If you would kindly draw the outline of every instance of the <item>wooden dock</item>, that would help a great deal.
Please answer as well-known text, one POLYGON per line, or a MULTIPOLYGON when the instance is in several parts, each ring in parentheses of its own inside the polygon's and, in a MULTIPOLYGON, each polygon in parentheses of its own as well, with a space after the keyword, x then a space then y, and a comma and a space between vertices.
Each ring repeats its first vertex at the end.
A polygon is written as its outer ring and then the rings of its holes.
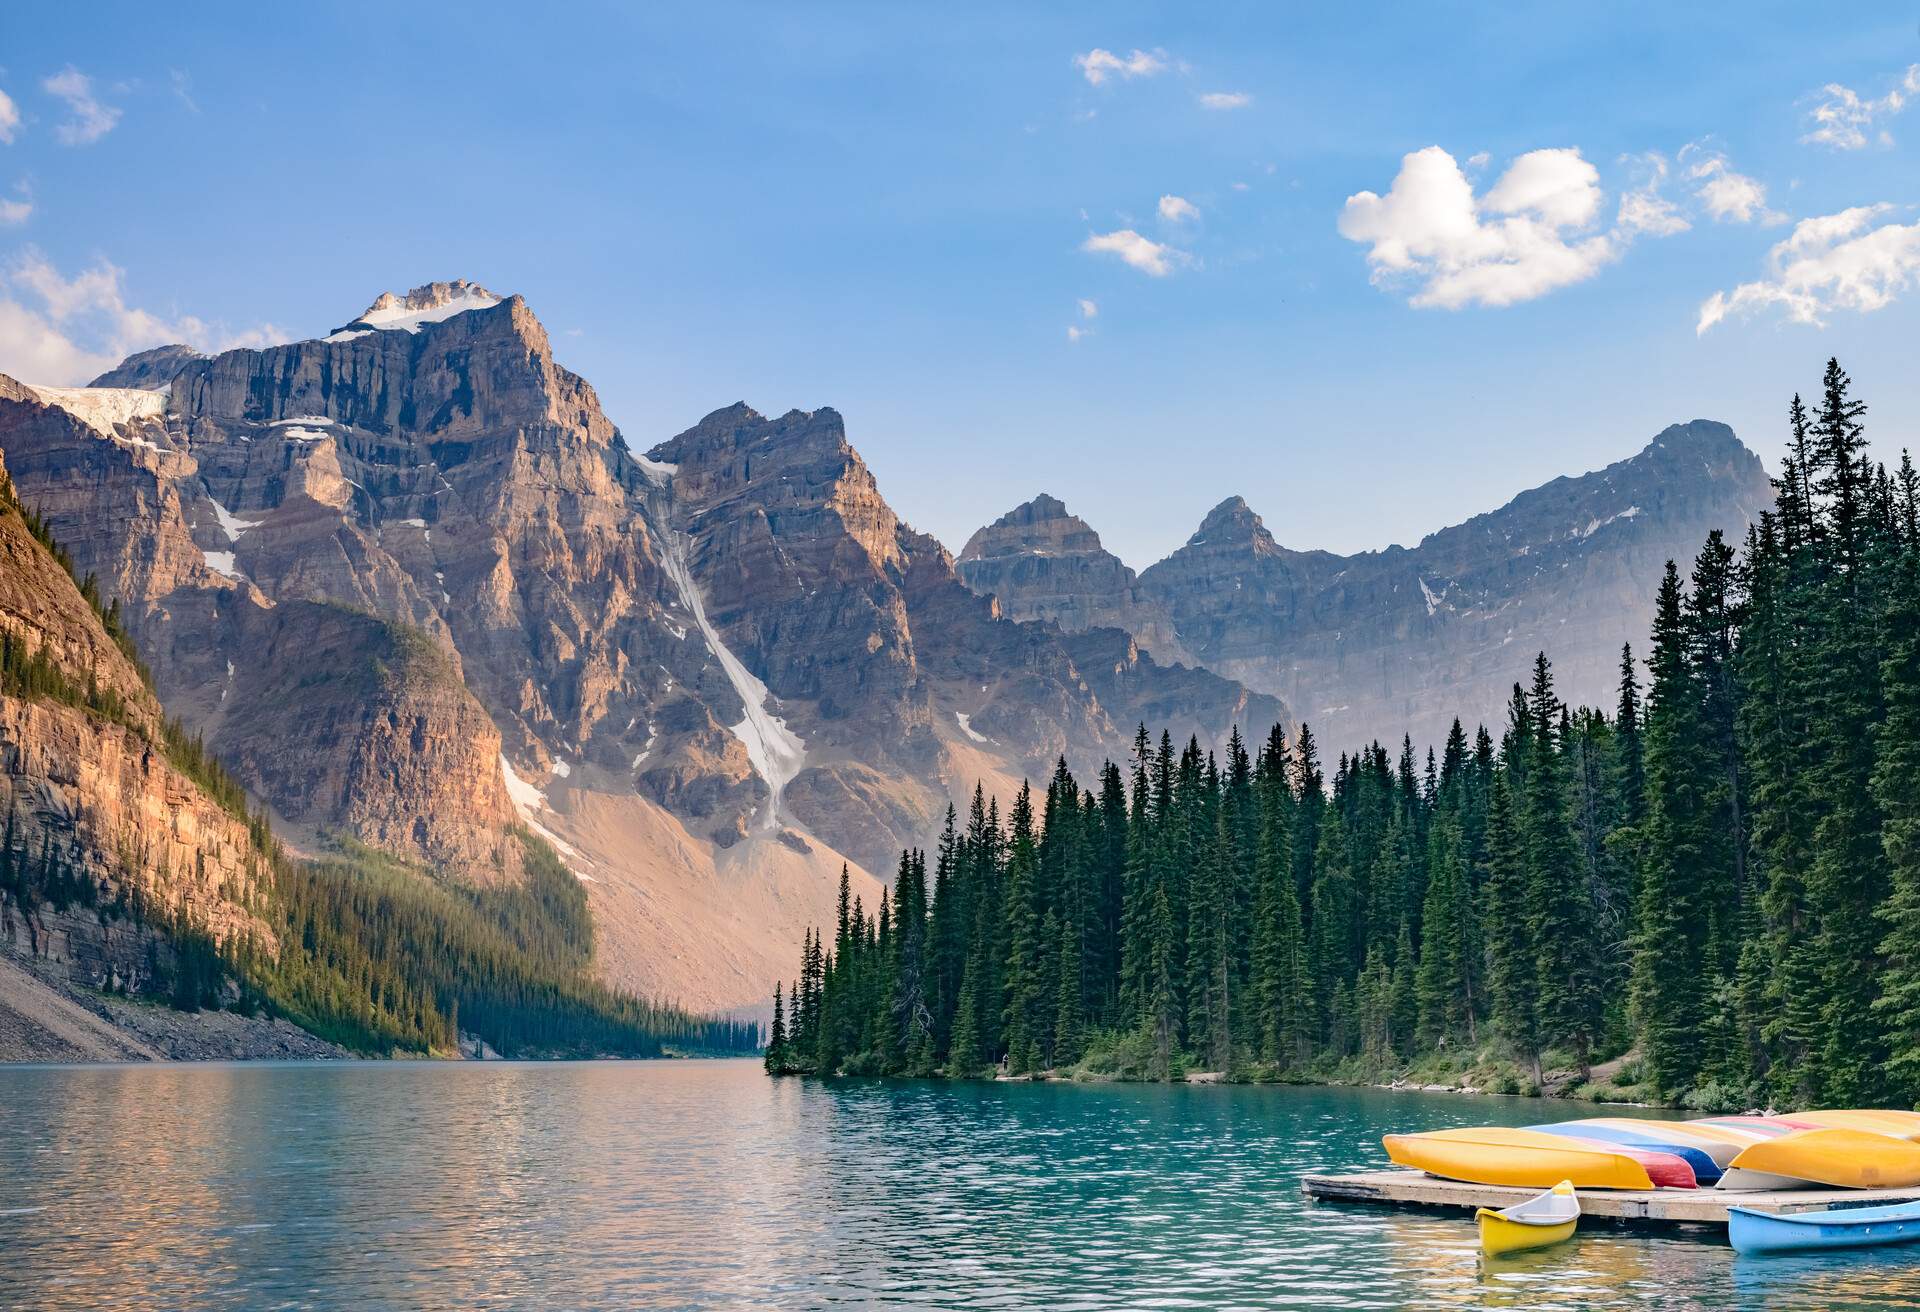
MULTIPOLYGON (((1920 1199, 1920 1189, 1833 1190, 1825 1189, 1740 1192, 1700 1189, 1614 1190, 1580 1190, 1581 1215, 1636 1222, 1725 1225, 1730 1205, 1777 1213, 1793 1213, 1841 1205, 1872 1205, 1920 1199)), ((1410 1170, 1391 1169, 1340 1175, 1308 1175, 1302 1179, 1302 1191, 1315 1200, 1470 1210, 1480 1207, 1502 1208, 1534 1196, 1539 1190, 1493 1186, 1447 1180, 1410 1170)))

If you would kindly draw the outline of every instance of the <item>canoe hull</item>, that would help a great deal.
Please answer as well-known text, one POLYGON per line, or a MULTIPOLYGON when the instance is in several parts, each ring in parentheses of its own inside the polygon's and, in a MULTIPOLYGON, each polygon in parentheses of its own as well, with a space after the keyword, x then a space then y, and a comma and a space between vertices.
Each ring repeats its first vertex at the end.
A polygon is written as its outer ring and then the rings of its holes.
MULTIPOLYGON (((1909 1205, 1906 1215, 1846 1222, 1844 1213, 1820 1213, 1822 1223, 1796 1215, 1768 1214, 1737 1207, 1729 1210, 1729 1242, 1741 1254, 1774 1254, 1889 1245, 1920 1241, 1920 1215, 1909 1205)), ((1860 1209, 1863 1214, 1887 1212, 1896 1209, 1860 1209)))
POLYGON ((1397 1164, 1445 1178, 1497 1186, 1543 1189, 1565 1179, 1578 1188, 1648 1190, 1654 1186, 1645 1166, 1627 1154, 1591 1149, 1570 1141, 1563 1145, 1549 1136, 1540 1136, 1544 1143, 1529 1143, 1513 1132, 1482 1139, 1464 1138, 1447 1131, 1430 1134, 1388 1135, 1382 1139, 1389 1157, 1397 1164))
POLYGON ((1713 1155, 1697 1144, 1682 1142, 1678 1136, 1666 1136, 1600 1124, 1591 1121, 1540 1124, 1531 1128, 1542 1133, 1568 1138, 1589 1140, 1642 1152, 1661 1153, 1680 1158, 1693 1171, 1697 1185, 1706 1186, 1719 1179, 1723 1168, 1713 1155))
POLYGON ((1813 1129, 1784 1135, 1746 1148, 1735 1160, 1728 1174, 1738 1171, 1758 1172, 1838 1188, 1909 1188, 1920 1184, 1920 1144, 1882 1134, 1850 1129, 1813 1129))
POLYGON ((1574 1235, 1578 1217, 1549 1225, 1528 1224, 1508 1219, 1497 1211, 1483 1208, 1476 1213, 1482 1250, 1488 1255, 1495 1256, 1545 1247, 1565 1241, 1574 1235))

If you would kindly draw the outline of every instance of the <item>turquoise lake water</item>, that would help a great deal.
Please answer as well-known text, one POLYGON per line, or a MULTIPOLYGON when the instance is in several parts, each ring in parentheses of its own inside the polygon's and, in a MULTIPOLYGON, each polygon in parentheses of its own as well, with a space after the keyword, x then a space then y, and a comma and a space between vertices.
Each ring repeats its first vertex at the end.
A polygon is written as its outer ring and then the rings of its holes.
POLYGON ((1684 1236, 1591 1224, 1569 1245, 1492 1263, 1481 1259, 1467 1218, 1304 1202, 1297 1183, 1302 1172, 1385 1163, 1377 1139, 1384 1130, 1553 1120, 1588 1108, 1512 1099, 1325 1089, 770 1081, 748 1061, 654 1063, 250 1065, 0 1068, 0 1309, 235 1308, 1461 1308, 1814 1309, 1920 1307, 1920 1247, 1814 1259, 1738 1259, 1711 1230, 1684 1236))

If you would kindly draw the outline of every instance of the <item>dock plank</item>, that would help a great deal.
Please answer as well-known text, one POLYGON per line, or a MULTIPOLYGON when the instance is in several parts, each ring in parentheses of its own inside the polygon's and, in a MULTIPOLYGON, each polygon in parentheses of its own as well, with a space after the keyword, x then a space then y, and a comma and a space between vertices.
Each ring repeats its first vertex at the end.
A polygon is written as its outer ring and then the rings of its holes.
MULTIPOLYGON (((1920 1189, 1837 1190, 1819 1189, 1727 1193, 1706 1188, 1694 1190, 1580 1190, 1582 1216, 1660 1223, 1726 1224, 1730 1205, 1783 1214, 1841 1205, 1872 1205, 1920 1199, 1920 1189)), ((1534 1196, 1539 1190, 1483 1185, 1442 1179, 1417 1171, 1393 1169, 1335 1175, 1312 1174, 1302 1178, 1302 1192, 1315 1200, 1471 1210, 1481 1207, 1502 1208, 1534 1196)))

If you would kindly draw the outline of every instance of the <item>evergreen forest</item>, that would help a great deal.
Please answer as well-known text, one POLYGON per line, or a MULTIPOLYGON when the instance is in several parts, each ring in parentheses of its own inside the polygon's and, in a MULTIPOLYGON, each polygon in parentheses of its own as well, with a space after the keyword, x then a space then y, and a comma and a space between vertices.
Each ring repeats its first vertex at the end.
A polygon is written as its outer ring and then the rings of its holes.
POLYGON ((928 851, 903 852, 892 889, 875 908, 841 897, 837 924, 805 935, 797 980, 778 989, 766 1065, 775 1073, 977 1076, 1050 1072, 1165 1080, 1198 1069, 1243 1079, 1360 1079, 1419 1071, 1488 1071, 1487 1087, 1627 1093, 1698 1107, 1913 1104, 1920 1099, 1920 476, 1904 453, 1892 469, 1868 453, 1865 406, 1837 361, 1828 361, 1815 401, 1791 400, 1774 506, 1735 543, 1714 532, 1691 561, 1668 563, 1644 650, 1623 649, 1612 706, 1571 707, 1558 698, 1548 653, 1520 671, 1503 723, 1469 729, 1456 720, 1444 744, 1326 751, 1308 727, 1212 752, 1140 729, 1129 757, 1082 782, 1061 762, 1040 792, 1025 785, 1006 809, 978 789, 928 851))

